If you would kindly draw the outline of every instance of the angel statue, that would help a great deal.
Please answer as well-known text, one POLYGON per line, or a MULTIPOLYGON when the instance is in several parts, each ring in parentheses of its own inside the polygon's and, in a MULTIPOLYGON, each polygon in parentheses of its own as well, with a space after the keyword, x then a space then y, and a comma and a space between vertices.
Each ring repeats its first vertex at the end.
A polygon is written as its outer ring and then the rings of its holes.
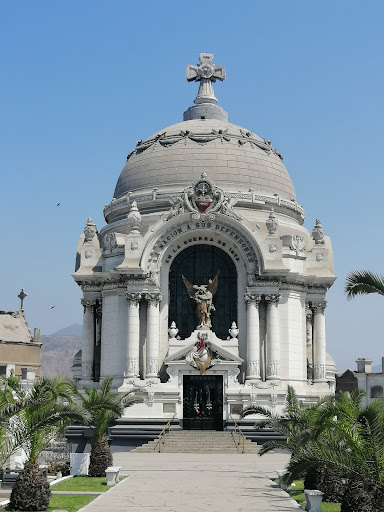
POLYGON ((213 280, 210 279, 208 285, 194 285, 187 280, 183 275, 182 278, 187 289, 189 295, 196 303, 196 312, 199 322, 197 329, 211 329, 211 311, 215 311, 215 308, 212 302, 213 296, 216 292, 218 284, 219 270, 213 280))

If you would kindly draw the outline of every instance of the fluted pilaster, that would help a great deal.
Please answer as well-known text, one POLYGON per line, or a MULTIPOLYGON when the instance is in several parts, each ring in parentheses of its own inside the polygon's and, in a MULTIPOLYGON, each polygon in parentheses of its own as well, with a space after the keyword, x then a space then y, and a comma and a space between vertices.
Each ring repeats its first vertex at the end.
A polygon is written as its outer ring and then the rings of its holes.
POLYGON ((127 310, 127 333, 126 356, 126 364, 125 377, 139 377, 139 342, 140 332, 139 309, 139 305, 141 298, 141 293, 126 293, 126 297, 128 305, 127 310))
POLYGON ((260 371, 260 339, 259 316, 258 307, 261 299, 261 295, 254 295, 246 293, 244 297, 245 298, 247 313, 247 371, 246 380, 256 380, 261 378, 260 371))
POLYGON ((147 302, 147 349, 146 372, 146 377, 157 377, 159 369, 159 350, 160 346, 159 325, 159 321, 160 313, 159 306, 162 299, 162 294, 158 292, 153 293, 147 293, 144 297, 147 302))
POLYGON ((276 380, 280 379, 280 335, 279 314, 278 305, 281 299, 281 294, 265 294, 265 300, 267 304, 267 346, 266 369, 266 380, 276 380))

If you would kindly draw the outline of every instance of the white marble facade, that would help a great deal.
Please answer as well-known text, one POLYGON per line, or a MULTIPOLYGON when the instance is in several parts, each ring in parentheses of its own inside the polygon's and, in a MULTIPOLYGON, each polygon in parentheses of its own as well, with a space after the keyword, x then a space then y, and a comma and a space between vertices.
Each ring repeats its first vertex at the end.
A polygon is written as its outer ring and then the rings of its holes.
MULTIPOLYGON (((114 376, 114 390, 125 391, 134 386, 143 386, 148 393, 144 402, 126 410, 127 416, 141 418, 182 417, 183 376, 200 373, 186 359, 197 341, 198 329, 182 340, 177 335, 177 326, 170 324, 177 319, 169 317, 169 277, 172 263, 181 252, 194 245, 216 246, 233 260, 237 275, 237 326, 227 339, 218 339, 212 329, 206 333, 216 355, 205 374, 224 375, 224 418, 237 407, 258 403, 279 409, 283 406, 287 385, 292 385, 304 400, 311 401, 334 392, 335 370, 333 361, 326 351, 326 292, 335 280, 331 244, 318 219, 312 233, 303 227, 305 209, 297 203, 294 188, 281 156, 270 143, 247 130, 228 122, 226 112, 216 105, 212 87, 205 96, 203 82, 218 72, 222 79, 226 76, 222 67, 215 68, 209 54, 202 54, 199 67, 191 67, 199 72, 200 90, 194 105, 185 113, 183 122, 164 129, 145 141, 140 141, 128 157, 117 184, 113 199, 104 209, 106 224, 99 232, 90 218, 79 241, 76 271, 73 276, 83 292, 84 317, 81 378, 82 385, 91 385, 109 375, 114 376), (201 192, 208 203, 201 205, 201 192)), ((228 317, 228 332, 235 319, 228 317)))

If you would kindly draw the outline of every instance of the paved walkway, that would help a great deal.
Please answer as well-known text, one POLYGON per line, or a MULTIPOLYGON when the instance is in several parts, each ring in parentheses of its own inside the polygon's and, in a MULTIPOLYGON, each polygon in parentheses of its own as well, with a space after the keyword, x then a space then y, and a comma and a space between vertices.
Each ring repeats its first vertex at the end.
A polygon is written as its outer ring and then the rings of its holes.
POLYGON ((261 457, 255 454, 199 454, 153 453, 114 453, 114 465, 122 467, 122 474, 127 474, 127 478, 83 508, 80 512, 139 512, 143 511, 160 512, 269 512, 285 512, 303 510, 269 479, 277 477, 275 470, 284 468, 289 458, 286 453, 268 454, 261 457))

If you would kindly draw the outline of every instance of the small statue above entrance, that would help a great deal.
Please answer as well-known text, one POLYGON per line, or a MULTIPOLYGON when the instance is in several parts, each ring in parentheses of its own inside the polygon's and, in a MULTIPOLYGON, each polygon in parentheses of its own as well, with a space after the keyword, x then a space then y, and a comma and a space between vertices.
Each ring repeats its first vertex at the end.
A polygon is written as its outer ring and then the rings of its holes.
POLYGON ((211 311, 215 311, 215 308, 212 302, 213 296, 216 292, 218 284, 219 270, 213 280, 209 280, 208 285, 194 285, 187 280, 183 275, 182 278, 187 289, 189 295, 196 303, 196 315, 200 323, 197 327, 197 329, 211 329, 212 326, 211 321, 211 311))

